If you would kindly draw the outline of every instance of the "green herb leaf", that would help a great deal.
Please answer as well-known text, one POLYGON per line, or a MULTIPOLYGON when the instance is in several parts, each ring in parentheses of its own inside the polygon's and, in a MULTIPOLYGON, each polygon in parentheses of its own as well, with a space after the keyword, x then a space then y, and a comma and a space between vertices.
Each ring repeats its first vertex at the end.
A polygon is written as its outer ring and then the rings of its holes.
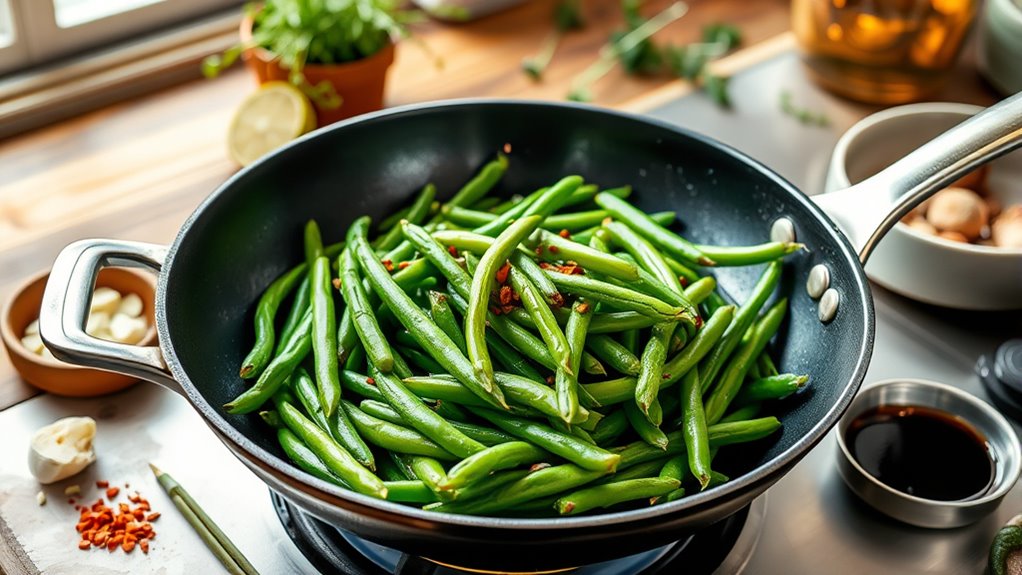
POLYGON ((558 30, 565 31, 579 29, 584 27, 584 21, 582 17, 581 10, 580 0, 563 0, 555 6, 554 17, 555 24, 558 30))
POLYGON ((717 44, 726 52, 740 45, 742 40, 740 30, 733 25, 724 23, 717 23, 704 26, 702 33, 703 43, 717 44))
POLYGON ((728 86, 730 78, 711 74, 704 74, 703 79, 702 86, 704 90, 717 105, 726 108, 731 108, 731 103, 728 92, 728 86))
POLYGON ((780 109, 786 114, 796 119, 800 122, 806 125, 824 127, 829 126, 830 120, 823 111, 813 111, 807 108, 800 107, 793 103, 791 93, 785 89, 780 95, 780 109))

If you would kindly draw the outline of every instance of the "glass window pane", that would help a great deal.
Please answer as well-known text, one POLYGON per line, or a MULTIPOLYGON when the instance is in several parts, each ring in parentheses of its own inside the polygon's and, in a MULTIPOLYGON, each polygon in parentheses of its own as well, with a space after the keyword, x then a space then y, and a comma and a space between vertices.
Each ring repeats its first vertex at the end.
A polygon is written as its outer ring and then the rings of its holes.
POLYGON ((166 0, 52 0, 54 5, 56 22, 59 27, 64 28, 72 27, 136 9, 145 6, 159 3, 166 0))
POLYGON ((9 0, 0 0, 0 48, 12 45, 15 39, 15 35, 13 23, 9 4, 9 0))

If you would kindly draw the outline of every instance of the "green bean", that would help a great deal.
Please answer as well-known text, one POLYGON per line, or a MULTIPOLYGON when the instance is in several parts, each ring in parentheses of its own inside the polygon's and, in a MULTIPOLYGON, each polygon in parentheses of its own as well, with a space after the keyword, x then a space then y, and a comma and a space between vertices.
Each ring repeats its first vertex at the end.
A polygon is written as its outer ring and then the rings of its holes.
POLYGON ((608 445, 617 440, 629 427, 629 423, 623 410, 615 410, 602 419, 590 435, 600 447, 608 445))
POLYGON ((466 457, 485 448, 482 444, 469 438, 453 427, 450 423, 430 409, 398 379, 390 375, 375 371, 372 376, 388 401, 409 425, 448 451, 460 457, 466 457))
POLYGON ((271 428, 278 429, 282 427, 283 423, 280 418, 278 413, 274 410, 267 411, 266 409, 262 411, 258 412, 259 417, 271 428))
MULTIPOLYGON (((625 328, 620 335, 621 343, 631 354, 636 355, 639 350, 639 329, 635 328, 625 328)), ((591 327, 591 334, 592 332, 592 325, 591 327)))
POLYGON ((344 487, 348 488, 347 484, 334 474, 312 450, 293 432, 285 426, 277 430, 278 441, 287 457, 301 469, 319 479, 344 487))
POLYGON ((476 228, 487 224, 498 217, 496 213, 454 206, 445 206, 442 211, 446 220, 463 227, 470 228, 476 228))
POLYGON ((242 366, 239 371, 239 376, 245 380, 260 375, 271 359, 274 345, 274 320, 277 309, 282 301, 300 280, 305 279, 307 266, 303 264, 295 267, 273 281, 260 298, 255 313, 255 342, 251 350, 242 361, 242 366))
POLYGON ((780 374, 749 381, 743 385, 734 400, 734 405, 741 406, 756 403, 767 400, 783 399, 801 390, 808 381, 809 376, 805 375, 785 374, 780 374))
MULTIPOLYGON (((562 207, 569 207, 591 201, 597 193, 602 193, 598 186, 590 184, 581 186, 577 189, 571 195, 562 207)), ((624 199, 630 196, 633 188, 629 185, 619 187, 611 188, 601 191, 604 193, 624 199)))
POLYGON ((681 395, 683 426, 683 435, 688 455, 688 463, 693 476, 698 480, 701 490, 706 488, 710 479, 710 458, 708 438, 708 433, 702 399, 701 387, 699 381, 698 370, 691 370, 682 378, 681 395))
MULTIPOLYGON (((660 385, 661 389, 668 387, 679 381, 689 370, 694 368, 719 342, 728 327, 732 322, 735 312, 734 306, 725 306, 717 309, 705 323, 692 340, 684 347, 680 353, 666 363, 663 370, 664 378, 660 385)), ((703 376, 702 369, 699 377, 703 376)))
MULTIPOLYGON (((630 287, 645 294, 662 300, 670 304, 688 309, 693 316, 697 315, 697 311, 693 302, 689 300, 683 291, 677 291, 673 290, 645 269, 640 266, 638 268, 639 280, 636 282, 629 283, 611 278, 607 278, 610 282, 623 287, 630 287)), ((635 264, 636 260, 628 253, 620 253, 613 256, 627 262, 635 264)))
POLYGON ((663 285, 675 292, 681 294, 683 290, 678 278, 669 267, 658 250, 630 227, 620 222, 608 221, 603 224, 604 229, 609 233, 614 243, 623 248, 638 261, 640 265, 663 285))
POLYGON ((393 228, 397 226, 401 220, 406 219, 411 207, 406 206, 397 210, 381 220, 377 227, 377 234, 385 234, 393 228))
POLYGON ((514 441, 490 447, 463 460, 449 470, 446 483, 440 486, 444 489, 458 489, 485 477, 496 471, 513 468, 525 464, 535 463, 549 457, 548 453, 538 447, 522 441, 514 441))
POLYGON ((600 360, 588 352, 583 349, 580 360, 581 360, 581 367, 582 371, 588 374, 593 375, 603 376, 608 373, 600 360))
MULTIPOLYGON (((435 198, 436 192, 436 188, 432 183, 428 183, 419 193, 411 206, 409 211, 405 219, 413 223, 418 224, 422 222, 429 214, 435 198)), ((401 225, 394 225, 386 234, 381 237, 373 245, 377 252, 387 252, 397 247, 403 239, 401 225)))
POLYGON ((307 413, 320 427, 324 429, 361 464, 371 470, 375 470, 375 460, 374 455, 359 435, 343 410, 338 409, 333 416, 327 417, 324 413, 316 386, 304 368, 298 367, 296 371, 292 376, 292 389, 307 413))
MULTIPOLYGON (((758 419, 725 423, 719 423, 708 426, 708 440, 711 449, 727 445, 754 441, 770 435, 782 425, 776 417, 764 417, 758 419)), ((682 431, 676 431, 667 434, 669 442, 666 452, 650 445, 643 441, 635 442, 614 451, 622 457, 617 469, 623 470, 638 464, 660 459, 667 455, 683 454, 686 450, 682 431)))
MULTIPOLYGON (((445 369, 428 355, 416 349, 405 347, 401 347, 399 350, 401 354, 408 357, 410 361, 420 369, 428 373, 444 373, 445 369)), ((414 375, 411 371, 401 374, 396 374, 400 377, 410 377, 414 375)))
POLYGON ((427 487, 422 481, 416 480, 405 480, 403 481, 385 481, 384 484, 388 490, 387 501, 416 504, 424 504, 438 501, 436 494, 427 487))
MULTIPOLYGON (((541 227, 545 229, 556 233, 565 230, 572 232, 584 230, 591 227, 598 226, 609 214, 604 210, 585 211, 552 215, 546 218, 541 227)), ((445 216, 455 224, 471 228, 483 226, 497 217, 496 213, 452 207, 445 210, 445 216)), ((581 186, 577 191, 591 186, 581 186)), ((568 202, 575 197, 574 193, 568 202)))
POLYGON ((424 350, 449 372, 475 393, 501 407, 507 407, 499 388, 492 386, 489 390, 476 379, 474 371, 469 361, 458 352, 455 344, 401 289, 393 280, 380 262, 376 260, 365 238, 365 229, 368 224, 368 218, 359 218, 349 231, 349 244, 354 244, 359 261, 373 288, 384 302, 391 308, 397 318, 419 343, 424 350))
POLYGON ((718 423, 728 423, 753 419, 761 412, 761 404, 750 404, 738 408, 721 418, 718 423))
POLYGON ((585 389, 603 405, 611 405, 625 402, 626 401, 634 401, 636 386, 636 378, 631 376, 624 377, 587 384, 582 384, 581 387, 585 389))
POLYGON ((328 418, 334 414, 341 396, 341 388, 338 376, 339 369, 338 364, 335 318, 331 279, 330 260, 324 256, 318 256, 310 269, 310 277, 312 312, 312 329, 311 334, 316 380, 318 386, 324 413, 328 418))
POLYGON ((661 226, 646 214, 625 201, 612 195, 600 193, 594 199, 597 204, 608 211, 617 219, 623 222, 656 245, 674 257, 702 265, 710 266, 715 265, 714 261, 703 254, 690 242, 661 226))
POLYGON ((298 287, 293 298, 290 310, 280 331, 279 338, 277 338, 276 345, 271 357, 276 356, 281 354, 287 341, 291 338, 295 330, 308 311, 310 306, 310 284, 307 272, 298 287))
POLYGON ((475 202, 468 206, 470 209, 492 213, 489 211, 504 203, 502 199, 497 197, 489 196, 490 197, 485 197, 475 202))
POLYGON ((489 236, 496 236, 501 233, 515 220, 525 219, 534 216, 540 216, 540 220, 558 210, 575 190, 582 185, 583 181, 580 176, 567 176, 550 187, 522 210, 509 210, 490 222, 473 230, 477 233, 489 236))
POLYGON ((707 299, 713 293, 717 286, 714 276, 706 276, 686 286, 684 290, 685 295, 694 305, 698 305, 707 299))
POLYGON ((636 291, 593 279, 586 276, 570 275, 546 270, 547 274, 559 288, 570 293, 596 301, 606 303, 622 310, 633 311, 662 321, 682 321, 694 323, 694 319, 687 310, 666 303, 636 291))
POLYGON ((707 257, 714 261, 717 266, 745 266, 763 263, 776 260, 802 249, 805 245, 795 242, 769 242, 753 246, 728 246, 696 245, 695 247, 707 257))
POLYGON ((656 398, 662 384, 668 346, 675 327, 673 323, 660 323, 653 327, 651 336, 646 345, 640 360, 640 372, 637 377, 634 401, 643 414, 648 415, 650 407, 656 398))
MULTIPOLYGON (((434 400, 433 409, 443 417, 454 424, 468 422, 472 416, 461 407, 454 403, 441 400, 434 400)), ((479 442, 487 444, 484 440, 479 442)), ((470 437, 474 437, 469 434, 470 437)))
POLYGON ((393 338, 398 345, 407 348, 420 349, 418 346, 418 342, 412 337, 410 333, 405 330, 400 330, 395 333, 393 338))
POLYGON ((495 389, 493 382, 493 369, 486 346, 484 334, 489 300, 495 279, 495 274, 518 244, 537 227, 543 218, 536 216, 518 219, 501 232, 483 255, 472 281, 468 304, 464 320, 468 356, 475 378, 487 392, 495 389))
POLYGON ((536 381, 541 381, 545 378, 513 347, 491 331, 487 331, 485 336, 487 344, 494 358, 497 360, 498 364, 502 364, 506 370, 524 378, 536 381))
POLYGON ((506 432, 528 441, 550 452, 587 469, 612 472, 617 466, 620 457, 574 436, 561 433, 545 425, 525 419, 509 416, 486 408, 469 408, 473 412, 506 432))
MULTIPOLYGON (((511 471, 499 472, 482 479, 457 490, 455 499, 461 504, 478 499, 491 497, 494 492, 503 487, 519 480, 531 473, 527 470, 513 470, 511 471)), ((429 510, 440 505, 423 507, 429 510)))
POLYGON ((320 402, 316 385, 307 372, 303 367, 298 366, 291 376, 290 385, 293 393, 295 397, 304 409, 306 414, 323 429, 331 431, 328 420, 323 412, 320 402))
POLYGON ((442 460, 457 460, 458 458, 434 442, 417 431, 376 418, 362 411, 346 400, 342 400, 342 405, 346 413, 360 434, 367 442, 392 452, 414 455, 421 455, 442 460))
POLYGON ((758 364, 763 377, 770 377, 779 375, 779 372, 773 361, 767 352, 763 352, 759 357, 757 361, 758 364))
MULTIPOLYGON (((494 206, 488 209, 489 213, 499 214, 503 213, 513 208, 525 200, 527 198, 519 194, 514 194, 509 198, 505 199, 504 201, 500 201, 494 206)), ((482 209, 477 206, 473 206, 478 210, 482 209)))
MULTIPOLYGON (((508 399, 515 404, 532 408, 541 413, 550 417, 559 417, 560 413, 554 391, 545 385, 526 378, 503 372, 495 372, 496 383, 503 389, 508 399)), ((483 407, 485 404, 459 384, 456 379, 448 375, 435 375, 422 377, 412 377, 404 380, 406 387, 418 396, 454 402, 466 406, 483 407)), ((589 412, 581 408, 574 423, 579 423, 587 418, 589 412)))
POLYGON ((285 401, 278 401, 277 407, 282 419, 289 429, 309 447, 329 470, 339 477, 356 492, 374 496, 382 499, 386 498, 387 490, 382 481, 361 465, 343 448, 334 441, 326 431, 321 429, 303 415, 296 407, 285 401))
POLYGON ((509 274, 512 286, 519 295, 523 308, 528 312, 537 328, 559 370, 565 370, 570 375, 577 375, 578 366, 572 366, 572 351, 565 334, 561 329, 551 310, 541 298, 537 289, 520 270, 512 268, 509 274))
POLYGON ((544 299, 553 309, 560 309, 565 303, 564 298, 553 281, 544 274, 542 268, 524 251, 519 249, 514 251, 509 255, 509 260, 513 268, 517 270, 533 283, 544 299))
MULTIPOLYGON (((571 235, 573 241, 584 244, 589 242, 592 237, 602 228, 602 224, 598 224, 571 235)), ((663 211, 649 214, 649 216, 653 221, 662 226, 669 226, 676 220, 676 213, 672 211, 663 211)))
POLYGON ((453 499, 453 494, 445 490, 440 487, 447 483, 448 479, 445 469, 437 460, 432 458, 421 456, 399 455, 398 459, 403 459, 414 474, 425 486, 442 500, 446 500, 453 499))
POLYGON ((640 409, 634 402, 624 402, 623 409, 629 423, 643 441, 651 445, 663 450, 667 449, 668 441, 666 434, 660 428, 650 421, 650 418, 644 413, 640 409))
POLYGON ((344 387, 365 398, 382 402, 386 402, 384 395, 375 384, 375 380, 365 375, 349 370, 345 370, 341 372, 341 377, 344 387))
POLYGON ((666 478, 672 478, 681 481, 685 478, 688 470, 688 464, 685 457, 681 455, 676 455, 668 459, 663 465, 659 473, 659 477, 666 478))
MULTIPOLYGON (((472 439, 486 446, 490 446, 515 440, 514 436, 490 428, 457 421, 449 420, 450 424, 456 429, 472 439)), ((374 417, 393 424, 403 426, 407 424, 403 417, 387 403, 374 400, 366 399, 359 404, 359 408, 364 412, 374 417)), ((450 406, 455 405, 450 403, 443 403, 443 405, 450 406)))
POLYGON ((562 492, 586 484, 604 475, 605 471, 587 470, 571 464, 566 464, 546 468, 530 473, 521 478, 490 493, 487 497, 464 501, 458 500, 427 507, 429 510, 439 512, 484 515, 515 507, 523 503, 562 492))
POLYGON ((324 255, 324 246, 322 241, 320 229, 316 221, 310 219, 306 224, 304 231, 304 246, 306 263, 310 271, 312 270, 315 260, 324 255))
POLYGON ((555 506, 561 515, 576 515, 593 509, 608 507, 625 502, 662 496, 678 488, 681 484, 678 480, 667 478, 645 478, 621 481, 585 488, 568 494, 561 497, 555 502, 555 506))
POLYGON ((719 381, 708 397, 705 403, 706 418, 708 422, 713 423, 720 419, 738 392, 749 368, 779 328, 787 309, 787 299, 782 299, 765 313, 763 317, 752 329, 750 337, 742 343, 727 367, 722 373, 719 381))
POLYGON ((453 206, 468 206, 480 200, 497 184, 507 170, 508 164, 508 159, 504 154, 498 153, 495 159, 489 162, 481 168, 477 175, 464 185, 446 204, 453 206))
POLYGON ((351 314, 353 325, 371 364, 381 371, 387 373, 392 372, 394 360, 389 344, 371 308, 358 273, 357 265, 350 249, 342 253, 338 260, 341 283, 341 289, 343 297, 351 314))
POLYGON ((606 275, 627 282, 636 282, 639 278, 639 272, 635 265, 610 255, 543 230, 533 235, 525 243, 529 248, 534 250, 540 258, 549 261, 574 261, 586 270, 606 275))
POLYGON ((366 364, 366 355, 364 350, 360 344, 357 344, 352 347, 345 360, 343 368, 352 371, 362 371, 366 364))
POLYGON ((576 420, 579 409, 578 374, 581 367, 581 361, 588 325, 591 320, 592 315, 589 304, 580 299, 573 304, 571 316, 568 321, 565 331, 566 342, 569 346, 569 369, 564 369, 562 365, 555 373, 555 389, 560 415, 564 422, 569 423, 576 420))
POLYGON ((718 372, 730 355, 738 345, 745 333, 754 322, 759 311, 774 290, 779 280, 781 269, 781 263, 776 261, 768 265, 755 286, 749 299, 744 302, 735 314, 734 321, 727 331, 708 356, 703 361, 699 367, 701 383, 705 394, 709 385, 714 382, 718 372))
POLYGON ((466 353, 466 344, 465 339, 457 320, 454 315, 450 307, 445 294, 436 291, 430 290, 428 294, 430 302, 430 315, 433 320, 451 339, 462 353, 466 353))
POLYGON ((229 414, 244 414, 256 411, 277 392, 302 360, 309 354, 311 347, 311 335, 313 319, 311 311, 307 311, 305 316, 285 344, 282 353, 273 358, 268 366, 259 377, 255 384, 226 404, 224 408, 229 414))

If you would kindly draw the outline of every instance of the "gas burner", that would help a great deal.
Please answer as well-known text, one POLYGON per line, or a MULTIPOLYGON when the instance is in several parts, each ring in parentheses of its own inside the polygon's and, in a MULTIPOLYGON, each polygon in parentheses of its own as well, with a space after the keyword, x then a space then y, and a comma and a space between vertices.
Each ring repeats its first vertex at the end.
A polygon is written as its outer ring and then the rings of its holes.
POLYGON ((1001 344, 992 355, 980 357, 975 368, 976 372, 997 408, 1003 413, 1017 422, 1022 422, 1022 339, 1014 339, 1001 344))
MULTIPOLYGON (((765 513, 765 496, 761 496, 750 505, 728 518, 684 539, 657 549, 619 559, 572 569, 550 572, 577 575, 653 575, 683 572, 687 575, 740 574, 758 541, 765 513)), ((301 511, 271 490, 273 505, 286 532, 309 561, 324 575, 465 575, 471 572, 444 565, 375 544, 329 525, 301 511)))

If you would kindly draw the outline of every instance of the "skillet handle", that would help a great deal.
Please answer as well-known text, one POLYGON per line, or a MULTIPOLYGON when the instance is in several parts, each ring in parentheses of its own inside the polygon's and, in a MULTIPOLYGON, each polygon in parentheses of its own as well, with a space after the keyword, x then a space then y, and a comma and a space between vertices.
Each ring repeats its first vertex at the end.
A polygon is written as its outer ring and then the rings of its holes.
POLYGON ((947 131, 868 179, 843 190, 817 196, 813 198, 841 228, 859 254, 860 260, 864 264, 882 237, 918 204, 975 168, 1022 146, 1022 92, 984 110, 947 131))
POLYGON ((54 263, 44 292, 39 321, 40 335, 46 345, 57 358, 69 363, 121 373, 155 382, 182 395, 182 387, 172 378, 158 346, 136 346, 99 339, 86 333, 85 328, 97 275, 102 267, 123 267, 144 268, 159 273, 167 254, 167 248, 161 245, 105 239, 91 239, 74 242, 61 251, 54 263))

